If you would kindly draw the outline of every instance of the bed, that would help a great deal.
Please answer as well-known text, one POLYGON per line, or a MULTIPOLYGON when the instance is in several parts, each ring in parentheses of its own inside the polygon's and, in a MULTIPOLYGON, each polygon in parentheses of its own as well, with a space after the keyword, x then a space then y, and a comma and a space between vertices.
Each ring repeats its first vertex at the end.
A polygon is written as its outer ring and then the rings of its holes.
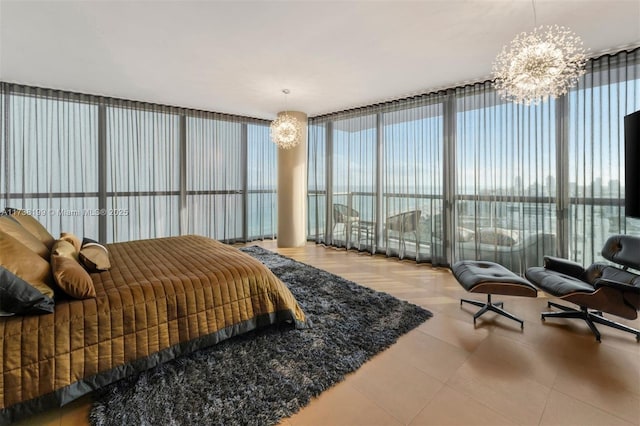
POLYGON ((53 406, 60 406, 98 388, 181 355, 263 326, 285 322, 297 328, 305 328, 309 325, 302 310, 287 287, 260 262, 234 248, 202 236, 180 236, 107 245, 111 266, 110 270, 92 273, 90 277, 95 287, 95 297, 79 300, 61 297, 56 292, 54 312, 50 314, 0 317, 0 367, 0 423, 6 423, 53 406))

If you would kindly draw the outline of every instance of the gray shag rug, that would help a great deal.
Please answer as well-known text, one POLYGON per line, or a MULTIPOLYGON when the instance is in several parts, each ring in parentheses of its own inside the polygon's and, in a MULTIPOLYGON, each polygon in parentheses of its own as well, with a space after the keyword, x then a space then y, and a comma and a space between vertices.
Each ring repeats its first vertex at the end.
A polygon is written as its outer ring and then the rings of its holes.
POLYGON ((414 328, 432 316, 429 311, 386 294, 369 289, 335 275, 253 245, 241 250, 266 264, 291 290, 313 325, 311 329, 301 330, 280 326, 268 327, 239 336, 174 360, 116 383, 96 392, 95 401, 90 414, 90 422, 95 425, 272 425, 297 412, 319 394, 343 379, 374 355, 393 344, 398 337, 414 328))

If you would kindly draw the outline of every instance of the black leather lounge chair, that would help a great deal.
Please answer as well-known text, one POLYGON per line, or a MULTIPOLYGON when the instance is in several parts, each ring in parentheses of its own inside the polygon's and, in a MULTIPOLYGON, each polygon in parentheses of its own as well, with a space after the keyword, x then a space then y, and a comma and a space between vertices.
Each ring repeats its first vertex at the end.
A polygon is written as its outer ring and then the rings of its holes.
POLYGON ((544 267, 532 267, 527 270, 526 276, 529 281, 548 294, 578 305, 579 310, 552 302, 547 305, 561 310, 541 313, 543 321, 546 317, 579 318, 586 322, 598 341, 602 340, 595 323, 604 325, 635 334, 637 340, 640 341, 640 331, 630 327, 605 318, 603 312, 632 320, 637 318, 640 307, 640 275, 629 271, 629 267, 640 271, 640 237, 624 235, 615 235, 608 239, 602 251, 602 255, 605 259, 623 266, 619 267, 602 262, 594 263, 585 270, 581 265, 565 259, 547 256, 544 259, 544 267))

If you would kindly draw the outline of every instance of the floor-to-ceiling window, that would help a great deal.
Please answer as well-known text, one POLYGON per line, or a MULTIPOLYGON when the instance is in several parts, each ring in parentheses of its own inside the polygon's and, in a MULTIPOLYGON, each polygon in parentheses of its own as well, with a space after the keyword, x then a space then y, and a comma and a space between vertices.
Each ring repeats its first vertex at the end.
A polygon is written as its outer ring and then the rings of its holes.
POLYGON ((268 121, 186 109, 0 83, 0 163, 0 195, 6 207, 27 209, 56 236, 65 231, 108 242, 196 233, 225 241, 275 237, 275 180, 277 175, 276 146, 268 141, 268 121))
POLYGON ((318 242, 325 243, 328 232, 326 228, 327 224, 327 187, 331 185, 327 180, 326 168, 326 163, 328 155, 327 148, 327 127, 330 123, 321 123, 315 124, 309 123, 308 128, 308 160, 307 171, 308 193, 308 208, 307 237, 318 242))
POLYGON ((247 233, 248 239, 267 238, 274 238, 277 232, 277 197, 276 193, 277 183, 277 152, 269 134, 269 126, 265 124, 249 123, 247 127, 247 225, 247 233))
POLYGON ((343 118, 333 122, 332 131, 332 162, 331 166, 332 178, 332 220, 331 239, 334 245, 361 248, 372 247, 374 232, 363 233, 364 229, 354 229, 354 224, 362 225, 366 222, 373 223, 376 216, 377 137, 375 115, 368 114, 343 118))
POLYGON ((602 259, 601 250, 608 236, 618 233, 640 234, 640 219, 626 219, 624 215, 624 178, 625 174, 623 117, 627 114, 640 109, 640 78, 639 51, 630 53, 624 52, 614 56, 605 56, 588 64, 586 73, 575 88, 569 92, 566 102, 567 125, 565 136, 567 143, 568 167, 568 256, 573 260, 586 264, 602 259))
POLYGON ((442 215, 443 207, 443 157, 444 135, 443 103, 437 98, 426 104, 418 100, 414 100, 403 107, 382 114, 383 172, 382 189, 382 213, 383 239, 382 244, 388 254, 415 258, 419 260, 431 260, 434 255, 440 257, 444 240, 442 215))
POLYGON ((459 89, 456 95, 456 203, 455 232, 452 236, 456 259, 476 258, 500 263, 510 269, 521 273, 531 266, 539 265, 543 255, 556 253, 556 209, 556 108, 553 99, 530 107, 503 101, 489 85, 475 85, 459 89))
POLYGON ((441 217, 443 202, 443 157, 444 135, 443 105, 441 99, 419 97, 406 104, 377 106, 357 111, 312 119, 309 125, 309 237, 319 242, 345 247, 426 261, 442 258, 444 241, 441 217))
POLYGON ((624 115, 640 109, 640 49, 590 60, 584 78, 566 95, 531 107, 504 102, 487 82, 310 119, 309 164, 316 164, 309 171, 310 194, 324 186, 335 192, 326 203, 310 204, 310 220, 337 217, 346 222, 344 226, 334 223, 309 236, 319 242, 361 248, 363 223, 375 232, 374 251, 448 264, 463 259, 480 259, 496 261, 521 274, 529 266, 540 265, 545 254, 568 256, 582 264, 601 259, 600 252, 605 239, 613 233, 640 233, 640 221, 624 218, 624 139, 622 122, 624 115), (419 219, 403 227, 414 232, 398 232, 389 218, 413 211, 420 211, 419 219), (364 215, 348 210, 349 215, 336 215, 335 205, 343 202, 350 208, 362 203, 364 215), (344 135, 339 130, 348 127, 345 117, 352 123, 367 123, 344 135), (323 164, 332 169, 325 172, 317 167, 324 155, 330 159, 323 164), (369 184, 366 191, 358 191, 363 181, 369 184), (377 201, 353 201, 358 196, 377 201), (344 171, 347 164, 354 172, 344 171))
POLYGON ((98 106, 86 103, 80 96, 68 96, 58 97, 49 91, 41 89, 28 90, 23 88, 10 92, 4 84, 2 90, 2 123, 0 167, 0 190, 5 206, 28 209, 55 235, 71 229, 80 234, 97 238, 99 230, 98 177, 98 106))
POLYGON ((179 231, 180 150, 179 131, 179 115, 166 111, 147 111, 115 105, 106 107, 106 143, 107 209, 105 213, 107 234, 107 240, 112 242, 178 235, 179 231))
POLYGON ((209 236, 228 241, 241 240, 243 236, 243 217, 241 213, 243 208, 243 178, 244 168, 242 130, 241 122, 223 120, 205 115, 187 118, 186 134, 187 146, 187 188, 188 233, 209 236))

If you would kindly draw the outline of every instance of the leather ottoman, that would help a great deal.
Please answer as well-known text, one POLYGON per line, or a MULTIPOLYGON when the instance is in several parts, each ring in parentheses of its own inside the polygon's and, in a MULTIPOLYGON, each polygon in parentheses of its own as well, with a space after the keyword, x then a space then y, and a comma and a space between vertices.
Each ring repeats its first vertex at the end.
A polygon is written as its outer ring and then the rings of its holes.
POLYGON ((503 302, 492 302, 491 296, 494 294, 527 297, 537 297, 537 289, 525 279, 496 263, 484 261, 459 261, 452 266, 453 273, 458 282, 467 292, 487 294, 487 299, 486 303, 473 300, 461 299, 461 307, 463 302, 482 307, 479 311, 474 314, 474 326, 478 317, 489 311, 494 312, 518 322, 523 329, 523 321, 517 317, 503 309, 503 302))

